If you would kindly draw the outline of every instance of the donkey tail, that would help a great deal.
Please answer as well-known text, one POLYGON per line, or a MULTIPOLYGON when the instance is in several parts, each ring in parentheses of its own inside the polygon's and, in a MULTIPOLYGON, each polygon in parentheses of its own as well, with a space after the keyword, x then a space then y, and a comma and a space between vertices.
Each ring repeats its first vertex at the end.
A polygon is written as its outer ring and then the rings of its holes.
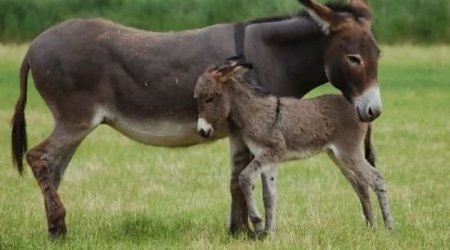
POLYGON ((21 176, 23 172, 23 157, 27 150, 27 137, 26 130, 25 109, 27 97, 27 85, 28 75, 30 68, 28 61, 28 56, 25 56, 22 62, 20 70, 20 95, 15 108, 15 112, 12 119, 12 131, 11 136, 12 156, 13 164, 18 170, 21 176))
POLYGON ((375 150, 371 142, 371 134, 372 126, 373 125, 369 124, 365 135, 364 143, 365 157, 368 162, 374 167, 376 167, 376 159, 375 150))

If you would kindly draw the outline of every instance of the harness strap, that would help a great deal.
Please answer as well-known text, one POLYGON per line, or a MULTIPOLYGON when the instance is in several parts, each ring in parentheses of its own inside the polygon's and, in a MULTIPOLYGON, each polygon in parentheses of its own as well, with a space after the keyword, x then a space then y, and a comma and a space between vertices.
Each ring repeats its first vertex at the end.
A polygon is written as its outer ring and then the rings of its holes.
POLYGON ((234 35, 235 53, 236 55, 240 55, 243 61, 245 61, 245 33, 246 23, 243 23, 239 22, 234 25, 234 35))

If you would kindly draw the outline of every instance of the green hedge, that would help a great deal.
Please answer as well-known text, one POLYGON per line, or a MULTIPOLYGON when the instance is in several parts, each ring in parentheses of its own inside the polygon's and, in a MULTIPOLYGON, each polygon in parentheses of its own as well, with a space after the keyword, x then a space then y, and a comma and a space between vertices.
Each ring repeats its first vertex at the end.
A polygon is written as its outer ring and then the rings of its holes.
MULTIPOLYGON (((222 1, 208 0, 0 0, 0 42, 19 42, 31 40, 38 34, 52 25, 67 19, 78 17, 105 17, 124 24, 146 29, 159 31, 178 30, 205 26, 209 24, 239 20, 247 20, 252 18, 297 12, 301 8, 296 0, 226 0, 222 1)), ((370 0, 374 16, 374 31, 378 39, 385 43, 407 42, 422 43, 450 43, 450 0, 370 0)))

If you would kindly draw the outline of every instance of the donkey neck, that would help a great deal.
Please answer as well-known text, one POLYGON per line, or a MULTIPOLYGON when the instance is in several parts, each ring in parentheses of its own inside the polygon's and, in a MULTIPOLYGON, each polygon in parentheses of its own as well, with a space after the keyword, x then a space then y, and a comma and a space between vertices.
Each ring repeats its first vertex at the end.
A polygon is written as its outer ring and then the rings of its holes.
POLYGON ((245 48, 246 59, 254 64, 254 76, 257 80, 265 88, 274 95, 302 97, 311 90, 318 86, 322 85, 328 81, 325 73, 323 57, 326 44, 327 38, 321 31, 318 25, 308 17, 304 16, 299 16, 288 19, 271 22, 266 22, 250 24, 246 27, 245 48))

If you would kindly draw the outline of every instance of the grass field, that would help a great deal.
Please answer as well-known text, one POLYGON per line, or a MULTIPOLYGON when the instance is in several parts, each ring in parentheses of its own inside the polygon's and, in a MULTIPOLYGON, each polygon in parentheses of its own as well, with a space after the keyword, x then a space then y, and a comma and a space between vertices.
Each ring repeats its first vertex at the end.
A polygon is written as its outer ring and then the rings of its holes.
MULTIPOLYGON (((367 229, 363 221, 359 203, 351 188, 331 161, 322 155, 306 161, 283 164, 279 172, 278 193, 277 232, 272 238, 260 241, 231 237, 226 233, 230 199, 228 192, 229 165, 227 141, 183 149, 167 149, 148 147, 133 142, 107 127, 101 127, 85 140, 68 168, 60 190, 60 194, 67 210, 68 236, 63 242, 52 243, 48 241, 41 193, 29 169, 22 179, 11 165, 9 137, 10 133, 9 123, 18 93, 18 66, 27 46, 0 46, 0 188, 0 249, 157 249, 176 248, 199 249, 294 249, 450 249, 450 109, 450 46, 421 47, 407 46, 383 47, 379 76, 384 104, 384 113, 374 124, 374 141, 378 152, 379 166, 387 182, 396 228, 393 234, 386 232, 383 228, 378 207, 373 196, 377 225, 374 230, 367 229)), ((47 136, 52 126, 52 118, 34 88, 30 87, 27 110, 29 141, 32 146, 47 136)), ((330 86, 315 91, 311 95, 332 91, 330 86)))

